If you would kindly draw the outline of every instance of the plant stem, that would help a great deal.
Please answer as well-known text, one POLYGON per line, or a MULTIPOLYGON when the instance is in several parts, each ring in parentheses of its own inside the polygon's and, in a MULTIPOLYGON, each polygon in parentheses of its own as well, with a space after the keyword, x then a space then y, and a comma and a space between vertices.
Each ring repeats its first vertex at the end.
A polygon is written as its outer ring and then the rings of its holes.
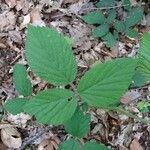
POLYGON ((135 115, 119 107, 107 107, 109 108, 104 108, 106 109, 114 111, 114 110, 121 113, 126 115, 130 117, 131 118, 138 120, 144 123, 149 125, 150 124, 150 120, 147 120, 137 116, 138 115, 135 115))

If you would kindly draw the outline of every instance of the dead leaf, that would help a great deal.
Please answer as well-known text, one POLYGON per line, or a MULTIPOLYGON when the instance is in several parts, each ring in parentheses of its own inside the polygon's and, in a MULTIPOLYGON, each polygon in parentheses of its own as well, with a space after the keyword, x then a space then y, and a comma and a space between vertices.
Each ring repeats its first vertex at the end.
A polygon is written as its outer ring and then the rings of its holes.
POLYGON ((13 41, 20 44, 22 43, 22 39, 21 35, 19 31, 13 30, 15 31, 10 31, 8 32, 9 36, 11 39, 13 41))
POLYGON ((58 149, 58 144, 59 146, 60 140, 56 137, 52 139, 45 139, 39 144, 38 149, 39 150, 54 150, 58 149))
POLYGON ((12 7, 16 6, 16 0, 5 0, 6 4, 10 7, 8 8, 14 8, 12 7))
POLYGON ((21 135, 20 134, 15 128, 9 127, 10 128, 5 128, 1 130, 1 139, 4 144, 10 148, 19 148, 21 146, 22 142, 21 135))
POLYGON ((8 150, 8 146, 7 148, 1 141, 0 143, 0 150, 8 150))
POLYGON ((134 101, 135 100, 137 100, 140 96, 141 98, 141 94, 136 90, 132 90, 125 93, 125 94, 121 99, 121 103, 126 105, 134 101))
POLYGON ((137 139, 135 139, 131 142, 130 146, 130 150, 144 150, 142 146, 140 144, 137 139))
POLYGON ((16 23, 16 17, 13 11, 4 11, 1 15, 0 13, 0 18, 1 22, 0 23, 0 31, 6 31, 14 29, 14 27, 16 23))
POLYGON ((30 14, 28 14, 23 17, 23 21, 20 26, 20 29, 22 29, 26 27, 27 27, 27 26, 30 22, 31 19, 30 14))
POLYGON ((45 26, 45 24, 43 20, 41 19, 41 15, 40 10, 37 6, 37 8, 35 8, 32 10, 30 14, 31 18, 31 23, 35 26, 45 26))

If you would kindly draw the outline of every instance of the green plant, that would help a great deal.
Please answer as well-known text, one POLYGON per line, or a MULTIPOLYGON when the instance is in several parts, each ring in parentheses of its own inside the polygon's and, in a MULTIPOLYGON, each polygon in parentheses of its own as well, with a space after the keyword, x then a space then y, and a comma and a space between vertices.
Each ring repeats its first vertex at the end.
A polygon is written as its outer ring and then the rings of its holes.
POLYGON ((25 46, 25 52, 28 63, 32 71, 42 79, 47 81, 57 87, 52 89, 48 89, 40 92, 34 96, 31 95, 32 87, 28 75, 24 66, 20 64, 16 64, 14 67, 14 81, 16 88, 20 94, 24 96, 23 98, 17 98, 9 100, 5 103, 4 108, 9 112, 15 115, 21 112, 29 113, 30 115, 35 116, 36 120, 40 123, 45 124, 51 124, 56 125, 63 124, 66 131, 74 137, 60 145, 59 150, 79 150, 81 146, 83 150, 89 150, 93 149, 96 150, 103 149, 101 150, 107 149, 104 145, 93 143, 95 142, 87 142, 84 146, 79 139, 84 137, 88 132, 90 128, 90 115, 88 112, 88 108, 93 106, 103 108, 117 109, 119 105, 120 101, 119 99, 128 88, 131 83, 134 74, 137 61, 136 59, 126 58, 120 58, 103 63, 97 64, 84 74, 77 86, 77 89, 72 82, 74 81, 77 73, 77 66, 74 55, 73 56, 71 45, 68 41, 66 37, 54 30, 46 27, 37 27, 29 26, 27 33, 27 38, 25 46), (70 85, 73 90, 65 89, 65 85, 70 85))
POLYGON ((95 11, 89 12, 88 14, 83 16, 82 18, 86 23, 97 26, 92 32, 92 36, 95 38, 100 38, 104 41, 106 42, 106 46, 109 47, 113 47, 116 43, 118 39, 119 41, 119 36, 120 34, 125 35, 132 38, 138 36, 138 32, 134 29, 134 27, 143 17, 143 12, 141 8, 137 7, 132 7, 130 1, 131 0, 124 0, 122 3, 123 8, 126 14, 125 18, 124 16, 120 17, 119 14, 115 8, 116 5, 115 4, 116 0, 101 0, 96 4, 97 10, 95 11), (105 16, 104 13, 100 10, 103 9, 105 8, 106 12, 105 16))

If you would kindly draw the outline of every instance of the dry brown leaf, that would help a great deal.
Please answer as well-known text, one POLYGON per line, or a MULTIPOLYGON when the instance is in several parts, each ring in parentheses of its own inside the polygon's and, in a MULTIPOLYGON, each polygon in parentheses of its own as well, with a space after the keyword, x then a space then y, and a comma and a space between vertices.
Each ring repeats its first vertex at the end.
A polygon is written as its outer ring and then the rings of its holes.
POLYGON ((5 0, 6 4, 10 7, 8 8, 14 8, 12 7, 16 6, 16 0, 5 0))
POLYGON ((31 19, 30 14, 26 14, 28 15, 25 15, 23 21, 20 26, 20 29, 22 29, 26 27, 27 27, 27 26, 30 22, 31 19))
POLYGON ((30 15, 31 17, 31 21, 33 25, 38 26, 45 26, 45 24, 43 20, 42 21, 41 16, 40 9, 39 8, 35 8, 31 11, 30 15))
POLYGON ((56 137, 52 139, 46 139, 41 142, 38 147, 38 150, 54 150, 58 149, 58 144, 59 146, 60 140, 56 137))
POLYGON ((8 34, 12 41, 13 41, 20 44, 22 43, 22 39, 21 35, 19 31, 13 30, 15 31, 9 31, 8 34))
POLYGON ((7 148, 1 141, 0 143, 0 150, 8 150, 8 146, 7 148))
POLYGON ((12 127, 8 127, 10 128, 5 128, 1 130, 1 139, 4 144, 10 148, 19 148, 21 146, 22 142, 21 136, 19 132, 14 128, 12 127))
POLYGON ((30 1, 30 4, 28 0, 18 0, 16 6, 16 10, 18 11, 22 10, 23 14, 27 14, 29 10, 29 9, 32 4, 30 1))
POLYGON ((5 11, 1 14, 0 15, 0 31, 6 31, 14 29, 14 27, 16 23, 16 17, 14 13, 15 12, 9 11, 5 11))
POLYGON ((130 146, 130 150, 144 150, 142 146, 140 144, 137 139, 135 139, 131 142, 130 146))
POLYGON ((125 93, 125 94, 121 99, 121 103, 126 105, 134 101, 135 100, 137 100, 140 96, 141 98, 141 95, 138 91, 134 90, 132 90, 125 93))

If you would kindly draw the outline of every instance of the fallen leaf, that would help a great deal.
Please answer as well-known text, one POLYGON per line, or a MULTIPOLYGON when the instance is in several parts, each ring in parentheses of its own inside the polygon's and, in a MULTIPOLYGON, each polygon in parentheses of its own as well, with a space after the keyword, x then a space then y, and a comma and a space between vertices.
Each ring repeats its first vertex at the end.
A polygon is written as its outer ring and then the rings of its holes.
POLYGON ((130 150, 145 150, 143 148, 138 141, 139 140, 134 139, 131 143, 130 146, 130 150))
POLYGON ((6 31, 14 29, 16 22, 16 17, 14 13, 15 12, 9 11, 5 11, 1 14, 0 15, 0 21, 1 19, 0 27, 0 31, 6 31))
POLYGON ((23 17, 23 21, 20 26, 20 29, 22 29, 26 27, 27 27, 27 26, 30 22, 31 19, 30 14, 28 14, 23 17))
POLYGON ((22 39, 21 35, 19 31, 13 30, 14 31, 9 31, 8 34, 12 41, 13 41, 20 44, 22 43, 22 39))
POLYGON ((39 144, 38 149, 39 150, 54 150, 58 149, 58 144, 59 146, 60 140, 56 137, 52 139, 45 139, 39 144))
POLYGON ((35 8, 32 10, 30 14, 31 18, 31 23, 35 26, 42 26, 40 27, 45 26, 45 24, 43 20, 41 19, 41 15, 40 10, 37 6, 37 8, 35 8))
POLYGON ((126 105, 134 101, 135 100, 136 100, 141 97, 141 94, 136 90, 132 90, 127 92, 122 96, 121 101, 121 103, 125 105, 126 105))
POLYGON ((4 144, 10 148, 19 148, 21 146, 22 142, 21 136, 19 132, 14 128, 12 127, 8 127, 10 128, 5 128, 1 130, 1 139, 4 144))
POLYGON ((10 7, 8 8, 14 8, 12 7, 16 6, 16 0, 5 0, 6 4, 10 7))

